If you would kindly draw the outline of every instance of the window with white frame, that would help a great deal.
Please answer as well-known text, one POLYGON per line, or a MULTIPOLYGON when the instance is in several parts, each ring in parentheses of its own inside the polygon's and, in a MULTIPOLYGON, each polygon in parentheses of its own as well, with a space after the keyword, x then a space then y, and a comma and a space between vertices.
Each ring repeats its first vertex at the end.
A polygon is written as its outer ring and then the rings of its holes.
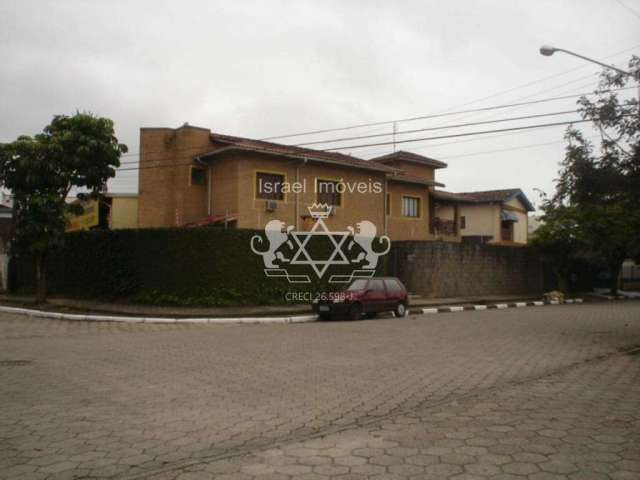
POLYGON ((404 196, 402 199, 402 215, 405 217, 417 218, 420 217, 420 198, 416 197, 412 197, 404 196))

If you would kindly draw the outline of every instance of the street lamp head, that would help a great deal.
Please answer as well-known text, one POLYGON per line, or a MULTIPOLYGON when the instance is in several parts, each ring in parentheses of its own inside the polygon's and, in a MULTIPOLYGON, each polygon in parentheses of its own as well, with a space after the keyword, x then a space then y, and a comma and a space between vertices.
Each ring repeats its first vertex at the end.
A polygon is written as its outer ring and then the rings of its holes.
POLYGON ((558 50, 556 48, 548 45, 544 45, 540 47, 540 53, 545 56, 550 56, 558 50))

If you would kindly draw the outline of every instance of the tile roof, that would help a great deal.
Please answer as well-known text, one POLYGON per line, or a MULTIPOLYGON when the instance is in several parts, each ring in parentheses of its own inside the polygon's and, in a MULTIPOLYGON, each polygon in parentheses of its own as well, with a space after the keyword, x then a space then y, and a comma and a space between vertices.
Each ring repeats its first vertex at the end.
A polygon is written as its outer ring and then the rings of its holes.
POLYGON ((436 199, 448 201, 453 201, 467 203, 478 203, 474 198, 471 198, 463 194, 454 193, 441 190, 434 190, 431 194, 432 197, 436 199))
POLYGON ((381 163, 387 163, 396 160, 402 160, 427 165, 436 168, 443 168, 448 167, 446 163, 428 157, 401 150, 396 152, 395 152, 371 159, 370 161, 381 163))
POLYGON ((240 150, 287 156, 297 158, 326 163, 341 165, 349 167, 371 170, 386 173, 397 173, 398 169, 370 161, 335 152, 328 152, 288 145, 286 145, 240 137, 212 133, 211 138, 213 142, 224 144, 228 146, 218 148, 204 154, 198 155, 198 157, 203 158, 231 150, 240 150))
POLYGON ((404 183, 408 183, 419 184, 427 186, 433 186, 444 187, 444 184, 419 177, 410 175, 402 174, 396 174, 388 177, 388 181, 395 181, 404 183))
POLYGON ((518 187, 513 189, 492 190, 484 191, 462 192, 457 195, 460 195, 472 198, 478 201, 487 202, 499 202, 506 201, 517 195, 522 192, 518 187))
POLYGON ((478 203, 487 203, 491 202, 502 203, 516 197, 523 203, 528 211, 534 211, 535 209, 521 189, 516 188, 506 189, 482 191, 466 192, 455 193, 443 191, 434 191, 433 196, 437 199, 454 201, 478 203))

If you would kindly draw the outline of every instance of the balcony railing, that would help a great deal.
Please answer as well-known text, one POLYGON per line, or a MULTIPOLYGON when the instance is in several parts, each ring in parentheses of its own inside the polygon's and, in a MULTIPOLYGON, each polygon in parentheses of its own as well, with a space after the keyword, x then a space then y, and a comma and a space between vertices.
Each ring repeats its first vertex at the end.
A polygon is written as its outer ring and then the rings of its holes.
POLYGON ((432 219, 432 232, 436 235, 454 236, 457 234, 455 221, 442 219, 436 217, 432 219))

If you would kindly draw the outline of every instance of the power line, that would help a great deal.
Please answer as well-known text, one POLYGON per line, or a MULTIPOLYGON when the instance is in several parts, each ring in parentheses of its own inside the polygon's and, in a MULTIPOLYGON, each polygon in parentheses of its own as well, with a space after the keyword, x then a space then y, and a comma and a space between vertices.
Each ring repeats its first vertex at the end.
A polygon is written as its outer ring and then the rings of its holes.
MULTIPOLYGON (((463 154, 451 155, 442 157, 438 157, 443 160, 448 160, 466 157, 479 156, 489 154, 520 150, 563 143, 566 141, 564 140, 553 141, 531 144, 514 147, 473 152, 463 154)), ((182 164, 175 164, 179 166, 185 166, 192 165, 192 163, 186 163, 182 164)), ((598 138, 598 135, 584 137, 588 139, 598 138)), ((165 165, 160 166, 155 166, 143 167, 146 168, 150 168, 165 167, 165 165)), ((464 143, 462 142, 449 142, 451 144, 464 143)))
MULTIPOLYGON (((517 98, 514 102, 520 102, 520 104, 515 104, 506 108, 511 111, 519 109, 523 106, 527 106, 527 102, 523 102, 521 101, 536 97, 543 93, 547 93, 550 89, 555 90, 591 77, 591 81, 578 87, 572 87, 568 90, 559 93, 567 93, 566 96, 570 97, 569 92, 574 92, 576 88, 582 89, 592 85, 593 81, 593 75, 591 74, 558 85, 540 90, 517 98)), ((475 113, 470 115, 466 115, 461 119, 476 117, 475 113)), ((583 95, 594 95, 593 91, 588 93, 584 93, 583 95)), ((532 100, 533 104, 535 104, 537 100, 532 100)), ((492 118, 491 114, 486 118, 492 118)))
MULTIPOLYGON (((449 125, 431 127, 393 132, 393 136, 428 131, 457 128, 480 125, 513 121, 552 116, 564 115, 573 113, 577 113, 577 110, 564 110, 566 111, 553 112, 500 119, 449 125)), ((389 136, 391 133, 384 133, 380 134, 373 134, 361 136, 349 137, 345 137, 333 139, 303 143, 294 146, 306 146, 310 145, 332 143, 345 141, 363 139, 389 136)))
MULTIPOLYGON (((454 145, 461 145, 461 144, 495 140, 500 138, 523 134, 524 133, 528 133, 525 130, 521 131, 505 132, 494 134, 487 134, 486 136, 474 137, 466 139, 435 143, 428 143, 417 147, 413 146, 411 148, 412 152, 425 150, 427 149, 432 150, 440 147, 454 145)), ((372 152, 368 154, 373 158, 380 155, 388 153, 388 149, 376 149, 372 152)), ((435 156, 438 158, 446 158, 439 155, 435 156)))
MULTIPOLYGON (((517 150, 551 145, 555 144, 564 143, 566 140, 555 140, 557 141, 546 142, 533 144, 523 145, 515 147, 511 147, 507 148, 490 150, 454 155, 439 157, 444 160, 447 160, 465 157, 475 156, 495 153, 499 153, 504 152, 517 150)), ((584 137, 588 139, 599 137, 596 134, 596 136, 584 137)))
MULTIPOLYGON (((412 150, 423 150, 427 148, 437 147, 443 145, 447 145, 477 141, 486 141, 494 138, 524 133, 516 131, 517 132, 509 132, 498 135, 489 136, 482 138, 478 138, 466 140, 461 140, 450 142, 443 142, 436 144, 429 145, 428 147, 412 147, 412 150)), ((382 149, 374 147, 370 147, 367 151, 375 148, 374 152, 366 152, 370 155, 377 155, 387 153, 389 149, 382 149)), ((584 96, 593 95, 596 93, 593 92, 589 93, 585 93, 581 94, 575 93, 576 96, 584 96)), ((567 93, 566 97, 572 98, 574 94, 567 94, 571 91, 575 92, 575 87, 571 90, 562 93, 567 93)), ((515 106, 517 107, 507 109, 510 111, 514 111, 523 108, 520 106, 515 106)), ((583 89, 592 83, 582 85, 577 88, 583 89)), ((532 95, 528 95, 517 100, 523 100, 532 96, 532 95)), ((464 118, 470 118, 474 115, 461 117, 464 118)), ((633 87, 623 87, 626 89, 633 89, 633 87)), ((533 95, 538 95, 541 92, 538 92, 533 95)), ((526 107, 527 102, 523 102, 526 107)), ((364 153, 361 150, 361 155, 364 153)), ((560 98, 566 98, 564 97, 557 97, 560 98)), ((491 118, 492 116, 486 117, 491 118)), ((610 92, 611 90, 606 90, 610 92)))
MULTIPOLYGON (((420 116, 384 121, 365 123, 342 127, 294 133, 293 134, 273 136, 263 138, 260 140, 272 140, 286 138, 290 138, 302 136, 348 130, 372 126, 387 125, 397 122, 405 122, 433 118, 432 115, 422 115, 420 116)), ((564 75, 568 73, 586 68, 589 65, 582 65, 559 73, 537 79, 527 83, 468 102, 452 108, 458 108, 476 103, 520 89, 553 78, 564 75)), ((626 49, 613 53, 601 58, 606 59, 628 52, 640 46, 640 43, 626 49)), ((443 116, 449 114, 453 115, 454 113, 445 112, 434 115, 443 116)))
POLYGON ((620 0, 616 0, 617 3, 630 12, 638 18, 640 19, 640 13, 631 7, 627 5, 620 0))
MULTIPOLYGON (((589 122, 592 120, 580 119, 576 119, 571 121, 556 122, 544 124, 538 124, 492 130, 469 132, 457 134, 444 135, 432 137, 426 137, 415 139, 409 139, 396 141, 396 143, 404 143, 451 138, 456 138, 469 136, 520 130, 535 129, 545 128, 580 123, 589 122)), ((120 172, 125 171, 132 171, 156 168, 171 168, 179 166, 189 166, 193 165, 191 156, 180 156, 173 159, 189 159, 189 162, 165 164, 159 165, 146 165, 135 167, 129 167, 117 170, 120 172)), ((369 146, 388 145, 394 142, 380 142, 382 143, 360 145, 327 149, 322 151, 328 151, 362 147, 369 146)))
MULTIPOLYGON (((423 150, 427 148, 431 149, 451 145, 458 145, 466 143, 471 143, 481 141, 493 140, 493 139, 527 133, 525 129, 520 131, 505 132, 494 134, 488 134, 484 137, 471 138, 462 140, 457 140, 446 142, 435 143, 419 147, 412 147, 411 151, 416 151, 423 150)), ((377 149, 377 153, 385 153, 389 150, 383 150, 377 149)), ((178 158, 191 158, 193 157, 183 156, 178 158)), ((191 163, 186 163, 183 165, 193 165, 192 161, 191 163)), ((449 158, 447 157, 442 157, 438 156, 438 158, 449 158)), ((562 143, 562 140, 558 142, 562 143)), ((119 173, 122 170, 118 170, 119 173)))
MULTIPOLYGON (((512 127, 501 129, 462 133, 458 134, 437 136, 433 137, 426 137, 415 139, 400 140, 395 142, 396 144, 441 139, 462 137, 492 133, 542 128, 547 127, 566 125, 577 123, 592 122, 588 119, 578 119, 572 121, 558 122, 543 124, 531 125, 516 127, 512 127)), ((394 142, 378 142, 380 143, 369 144, 351 145, 343 147, 336 147, 322 150, 328 152, 340 150, 361 148, 371 146, 391 145, 394 142)))
MULTIPOLYGON (((431 116, 427 118, 435 118, 459 114, 488 111, 544 103, 569 99, 581 96, 594 95, 594 92, 583 92, 585 93, 574 94, 552 97, 524 102, 520 102, 508 104, 485 107, 442 114, 435 114, 431 116)), ((633 89, 636 87, 624 87, 620 88, 610 89, 599 93, 608 93, 616 91, 620 91, 633 89)), ((292 146, 300 146, 309 145, 313 143, 332 143, 332 141, 302 143, 292 146)), ((139 156, 141 152, 131 152, 121 155, 124 156, 139 156)), ((187 147, 189 148, 178 149, 182 151, 189 150, 198 150, 202 147, 187 147)), ((163 150, 159 150, 155 151, 149 151, 144 153, 150 154, 163 152, 163 150)), ((132 163, 137 163, 137 159, 130 162, 123 161, 121 164, 132 163)), ((384 134, 380 134, 380 136, 385 135, 391 135, 391 133, 384 134)), ((395 132, 399 134, 404 132, 395 132)))
MULTIPOLYGON (((290 138, 325 133, 329 133, 338 131, 342 131, 375 126, 390 125, 394 123, 405 122, 438 118, 462 114, 479 112, 501 108, 506 108, 514 106, 518 106, 521 104, 508 104, 491 107, 485 107, 456 111, 450 111, 404 118, 400 119, 363 124, 359 124, 343 127, 311 131, 292 134, 268 137, 260 139, 266 141, 286 138, 290 138)), ((507 93, 513 90, 527 86, 536 82, 533 82, 508 90, 502 93, 507 93)), ((493 95, 468 103, 473 103, 490 98, 497 95, 493 95)), ((585 67, 579 67, 563 73, 567 73, 585 67)), ((545 77, 545 79, 551 78, 555 76, 545 77)), ((581 80, 586 77, 582 77, 577 80, 581 80)), ((539 102, 530 102, 534 104, 539 102)), ((563 83, 561 86, 567 85, 563 83)))

